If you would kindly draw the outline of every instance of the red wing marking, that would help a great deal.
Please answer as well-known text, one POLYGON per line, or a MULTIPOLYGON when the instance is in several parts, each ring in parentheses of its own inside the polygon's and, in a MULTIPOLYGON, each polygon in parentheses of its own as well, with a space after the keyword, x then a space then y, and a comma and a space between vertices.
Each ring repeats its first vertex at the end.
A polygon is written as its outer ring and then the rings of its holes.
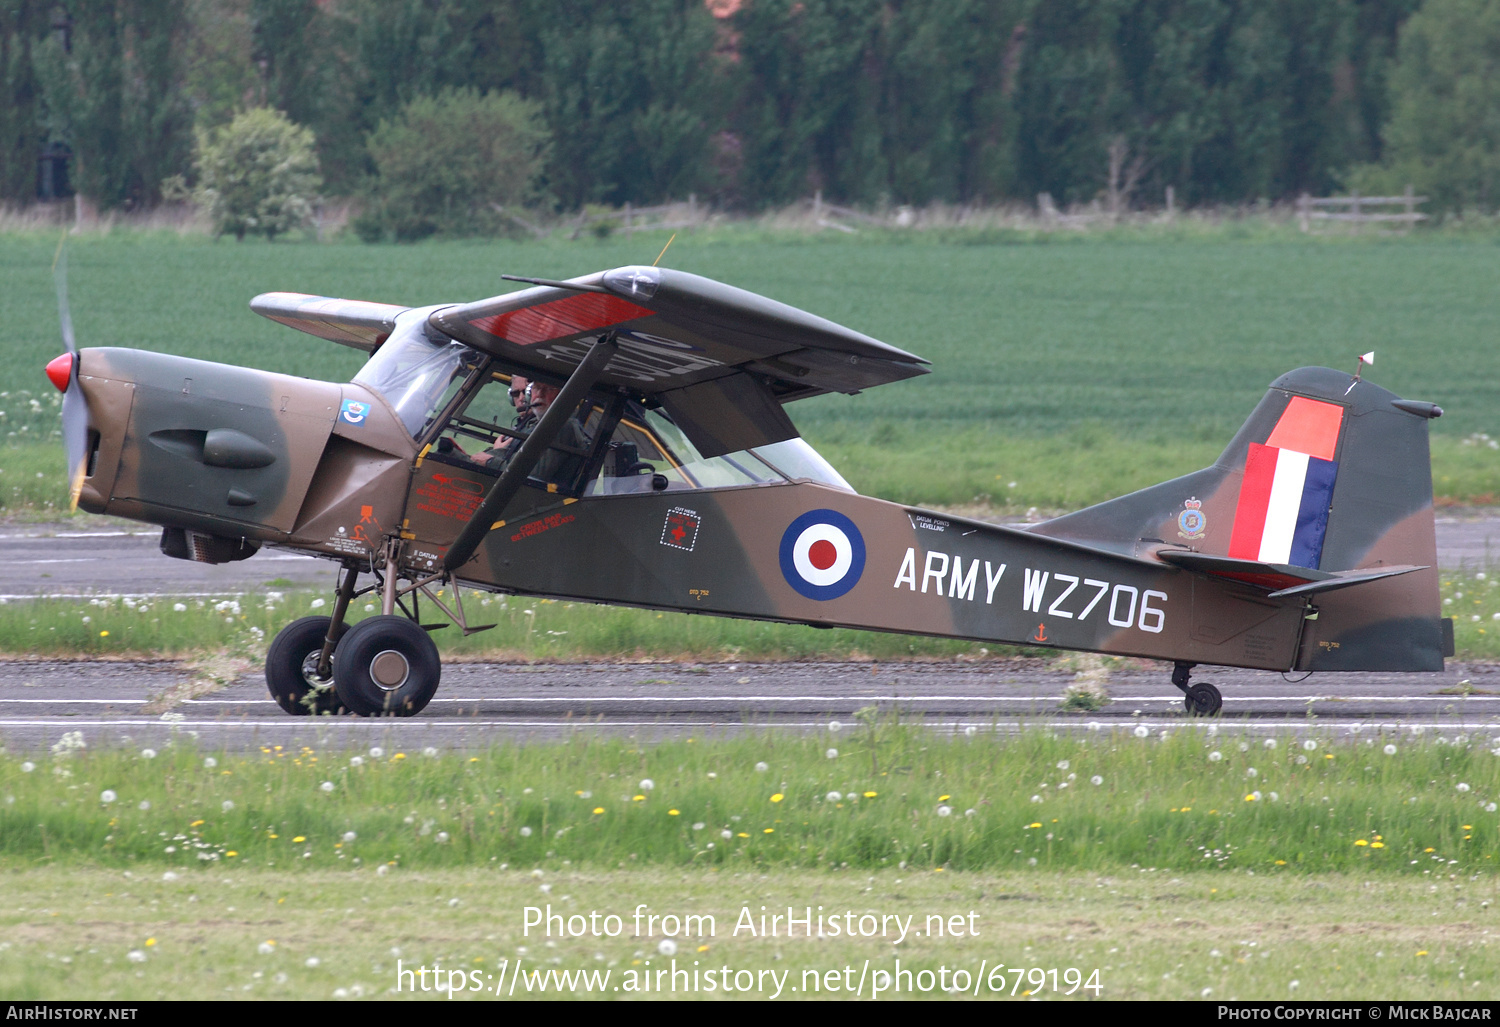
POLYGON ((473 325, 490 334, 519 345, 527 346, 555 339, 567 337, 652 315, 653 311, 612 295, 590 292, 582 292, 553 301, 471 321, 473 325))

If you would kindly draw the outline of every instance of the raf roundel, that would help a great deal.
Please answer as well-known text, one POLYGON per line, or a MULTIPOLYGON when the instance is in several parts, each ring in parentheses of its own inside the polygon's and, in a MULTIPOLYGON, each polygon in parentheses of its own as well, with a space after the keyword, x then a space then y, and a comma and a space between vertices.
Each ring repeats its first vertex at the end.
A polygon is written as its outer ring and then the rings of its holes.
POLYGON ((801 595, 819 601, 831 600, 845 595, 859 582, 865 566, 866 550, 862 534, 851 519, 833 510, 821 509, 802 514, 789 525, 782 537, 779 549, 780 564, 784 579, 801 595))

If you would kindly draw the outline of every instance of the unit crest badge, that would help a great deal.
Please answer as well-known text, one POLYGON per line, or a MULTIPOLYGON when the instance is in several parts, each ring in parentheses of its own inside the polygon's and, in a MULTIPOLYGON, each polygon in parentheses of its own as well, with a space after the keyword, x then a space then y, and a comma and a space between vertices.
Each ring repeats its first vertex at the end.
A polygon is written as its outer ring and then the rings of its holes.
POLYGON ((1201 510, 1201 501, 1195 497, 1184 501, 1184 508, 1178 518, 1179 532, 1180 537, 1187 539, 1200 539, 1204 537, 1206 529, 1206 517, 1201 510))

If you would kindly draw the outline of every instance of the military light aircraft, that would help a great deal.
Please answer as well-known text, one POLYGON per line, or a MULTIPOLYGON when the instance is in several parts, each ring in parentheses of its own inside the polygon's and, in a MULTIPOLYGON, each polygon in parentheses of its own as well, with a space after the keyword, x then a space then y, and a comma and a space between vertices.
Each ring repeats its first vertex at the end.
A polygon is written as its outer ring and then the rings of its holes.
POLYGON ((462 596, 480 590, 830 627, 840 626, 1168 660, 1189 714, 1219 712, 1220 690, 1190 677, 1197 664, 1293 671, 1436 671, 1453 651, 1451 620, 1441 617, 1427 433, 1438 406, 1403 399, 1355 374, 1307 367, 1277 378, 1215 464, 1201 471, 1034 526, 1004 527, 861 496, 799 435, 786 409, 796 400, 827 393, 852 393, 928 373, 922 358, 780 302, 679 270, 633 265, 562 281, 504 276, 525 287, 487 300, 412 308, 291 293, 261 294, 250 307, 271 320, 370 354, 351 383, 328 383, 140 350, 74 347, 63 301, 65 352, 46 367, 63 398, 64 432, 74 506, 160 525, 165 555, 208 563, 243 560, 265 545, 321 556, 339 564, 332 615, 300 618, 275 637, 265 661, 269 691, 288 714, 416 715, 439 687, 440 663, 421 604, 438 608, 465 633, 477 631, 462 596), (512 419, 522 379, 556 397, 532 424, 512 419), (346 625, 351 601, 378 595, 380 614, 346 625))

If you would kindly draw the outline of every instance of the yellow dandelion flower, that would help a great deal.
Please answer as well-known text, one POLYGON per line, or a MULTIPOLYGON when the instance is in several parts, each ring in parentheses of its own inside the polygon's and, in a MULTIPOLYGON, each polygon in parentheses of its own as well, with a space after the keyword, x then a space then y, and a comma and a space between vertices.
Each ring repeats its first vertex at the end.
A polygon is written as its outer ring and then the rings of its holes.
POLYGON ((638 794, 632 797, 632 801, 637 802, 645 801, 646 797, 644 794, 638 794))
POLYGON ((153 937, 146 939, 145 946, 150 947, 156 945, 156 939, 153 937))
POLYGON ((1419 957, 1427 956, 1429 954, 1428 950, 1419 950, 1415 955, 1419 957))
POLYGON ((774 828, 766 828, 762 833, 769 834, 774 833, 774 828))
POLYGON ((1435 848, 1431 847, 1428 847, 1423 850, 1425 854, 1426 853, 1431 853, 1435 852, 1435 848))
POLYGON ((393 760, 401 760, 407 758, 405 753, 398 752, 393 756, 393 760))
POLYGON ((739 832, 736 837, 745 838, 750 837, 748 833, 744 832, 739 832))
POLYGON ((1283 866, 1287 865, 1287 861, 1283 860, 1276 860, 1275 865, 1279 866, 1283 866))
POLYGON ((671 809, 667 812, 669 816, 678 816, 680 812, 676 809, 671 809))
POLYGON ((1472 825, 1462 825, 1462 829, 1468 831, 1473 830, 1472 825))
POLYGON ((1252 793, 1245 796, 1245 801, 1252 802, 1256 800, 1256 796, 1252 793))
POLYGON ((781 793, 776 793, 771 796, 770 801, 773 803, 779 803, 784 800, 784 795, 781 793))
POLYGON ((201 819, 191 822, 190 827, 195 827, 203 825, 205 821, 201 819))
POLYGON ((945 871, 943 867, 938 867, 934 869, 934 872, 941 872, 945 871))
POLYGON ((1385 846, 1383 842, 1377 841, 1370 844, 1370 848, 1384 848, 1385 846))
POLYGON ((705 952, 710 950, 710 944, 703 944, 698 947, 696 951, 700 953, 705 952))
POLYGON ((300 843, 305 841, 305 836, 296 836, 292 839, 294 843, 300 843))
POLYGON ((945 794, 938 797, 938 801, 942 802, 949 800, 952 796, 945 794))
POLYGON ((1027 829, 1034 829, 1039 828, 1043 825, 1039 822, 1034 822, 1028 825, 1027 824, 1027 829))
POLYGON ((1364 839, 1358 839, 1353 844, 1360 847, 1368 846, 1369 842, 1364 839))
POLYGON ((102 630, 100 633, 100 637, 106 637, 111 633, 107 630, 102 630))
POLYGON ((878 793, 875 791, 867 791, 863 793, 863 797, 868 798, 872 798, 877 797, 878 793))
POLYGON ((597 807, 593 809, 593 814, 600 815, 604 813, 605 811, 603 807, 597 807))
POLYGON ((268 837, 271 839, 278 839, 279 835, 275 833, 268 833, 268 837))
POLYGON ((232 858, 238 856, 238 852, 234 850, 230 850, 225 853, 226 857, 232 858))

